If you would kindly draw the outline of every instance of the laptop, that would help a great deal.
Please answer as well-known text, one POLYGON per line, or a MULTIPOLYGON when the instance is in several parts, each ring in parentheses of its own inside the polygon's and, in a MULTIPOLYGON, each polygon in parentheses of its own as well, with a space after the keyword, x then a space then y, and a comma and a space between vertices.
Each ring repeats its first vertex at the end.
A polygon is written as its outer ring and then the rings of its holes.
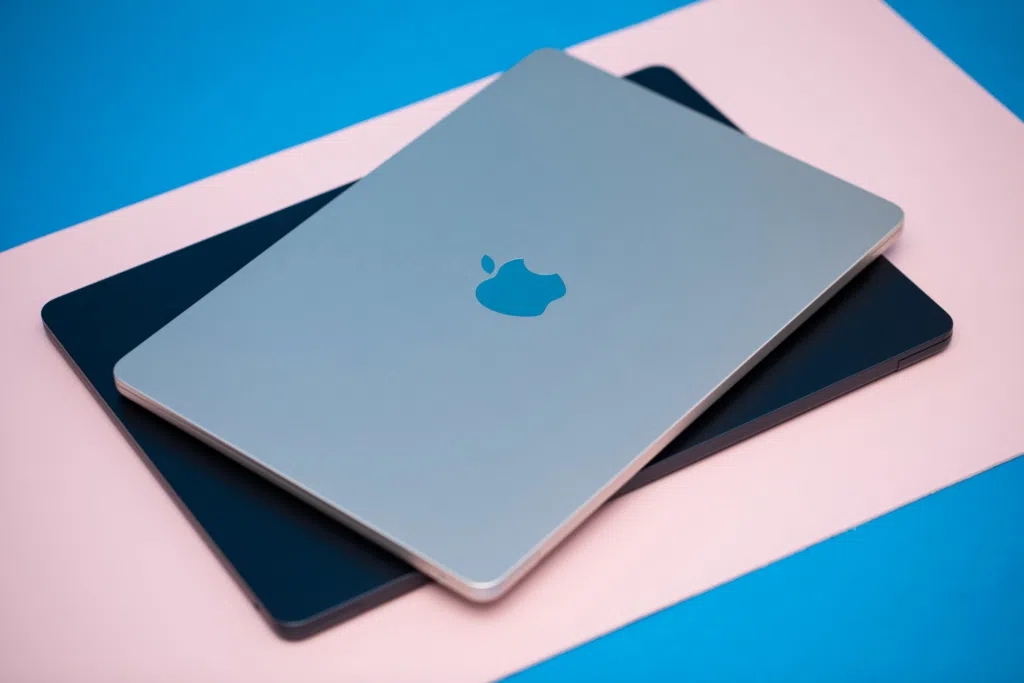
MULTIPOLYGON (((258 612, 279 636, 289 639, 306 638, 422 586, 428 580, 421 573, 287 493, 119 395, 113 383, 112 366, 124 354, 344 190, 346 185, 52 300, 41 312, 47 333, 139 453, 153 474, 236 580, 258 612)), ((953 326, 947 313, 882 256, 864 270, 621 489, 620 493, 642 486, 794 416, 946 348, 953 326)), ((731 127, 733 123, 671 69, 655 65, 625 78, 731 127)))
POLYGON ((348 525, 470 601, 485 602, 499 598, 710 405, 884 249, 903 227, 903 211, 887 201, 555 50, 533 53, 126 355, 115 367, 115 383, 121 393, 348 525))

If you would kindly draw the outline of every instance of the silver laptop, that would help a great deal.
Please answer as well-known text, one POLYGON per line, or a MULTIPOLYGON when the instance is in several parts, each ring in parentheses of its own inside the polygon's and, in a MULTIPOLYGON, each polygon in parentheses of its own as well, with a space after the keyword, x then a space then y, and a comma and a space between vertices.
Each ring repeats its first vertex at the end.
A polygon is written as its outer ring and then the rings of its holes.
POLYGON ((489 601, 503 594, 697 416, 884 248, 903 226, 900 208, 641 88, 552 49, 530 55, 132 351, 114 369, 120 392, 393 551, 439 582, 473 601, 489 601))

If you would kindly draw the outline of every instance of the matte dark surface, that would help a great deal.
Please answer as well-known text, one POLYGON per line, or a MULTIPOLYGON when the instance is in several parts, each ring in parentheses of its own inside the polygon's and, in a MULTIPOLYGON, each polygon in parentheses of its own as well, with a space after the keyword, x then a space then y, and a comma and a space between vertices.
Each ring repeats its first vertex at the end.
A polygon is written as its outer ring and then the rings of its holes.
MULTIPOLYGON (((43 307, 43 319, 53 337, 145 456, 161 480, 250 593, 254 601, 281 635, 292 638, 304 637, 426 583, 426 579, 400 561, 259 477, 121 397, 113 384, 112 369, 117 360, 342 191, 342 187, 58 298, 43 307)), ((953 327, 948 315, 882 257, 833 299, 653 461, 626 489, 635 488, 894 370, 902 357, 939 350, 953 327)), ((673 72, 656 66, 631 75, 630 79, 722 122, 733 125, 673 72)))

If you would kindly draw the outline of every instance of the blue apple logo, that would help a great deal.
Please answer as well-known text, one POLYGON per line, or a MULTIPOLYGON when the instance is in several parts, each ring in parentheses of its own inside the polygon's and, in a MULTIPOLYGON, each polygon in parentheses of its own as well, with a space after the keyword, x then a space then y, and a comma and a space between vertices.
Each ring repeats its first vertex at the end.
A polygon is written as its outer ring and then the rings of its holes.
MULTIPOLYGON (((480 283, 476 289, 476 297, 481 304, 491 310, 505 315, 521 317, 536 317, 544 313, 550 303, 566 295, 566 286, 558 274, 542 275, 532 272, 527 268, 523 259, 517 259, 508 262, 501 266, 496 275, 480 283)), ((485 255, 481 262, 483 270, 489 274, 495 271, 495 261, 489 256, 485 255)))

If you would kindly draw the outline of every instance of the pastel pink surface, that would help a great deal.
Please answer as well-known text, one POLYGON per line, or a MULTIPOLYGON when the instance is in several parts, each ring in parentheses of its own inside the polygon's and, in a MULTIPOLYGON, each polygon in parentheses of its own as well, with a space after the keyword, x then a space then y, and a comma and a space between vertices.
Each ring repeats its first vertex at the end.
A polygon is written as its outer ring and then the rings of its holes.
POLYGON ((1024 125, 880 2, 711 0, 585 44, 574 53, 618 74, 656 63, 674 67, 751 135, 895 201, 907 210, 907 229, 889 257, 952 314, 956 324, 953 344, 940 356, 872 385, 609 505, 505 600, 486 609, 469 606, 429 586, 306 642, 291 645, 274 636, 43 334, 38 311, 48 299, 357 177, 369 170, 481 86, 477 83, 0 254, 0 444, 0 605, 0 680, 152 681, 491 680, 728 580, 1014 456, 1024 445, 1021 408, 1024 277, 1019 265, 1024 254, 1024 125))

